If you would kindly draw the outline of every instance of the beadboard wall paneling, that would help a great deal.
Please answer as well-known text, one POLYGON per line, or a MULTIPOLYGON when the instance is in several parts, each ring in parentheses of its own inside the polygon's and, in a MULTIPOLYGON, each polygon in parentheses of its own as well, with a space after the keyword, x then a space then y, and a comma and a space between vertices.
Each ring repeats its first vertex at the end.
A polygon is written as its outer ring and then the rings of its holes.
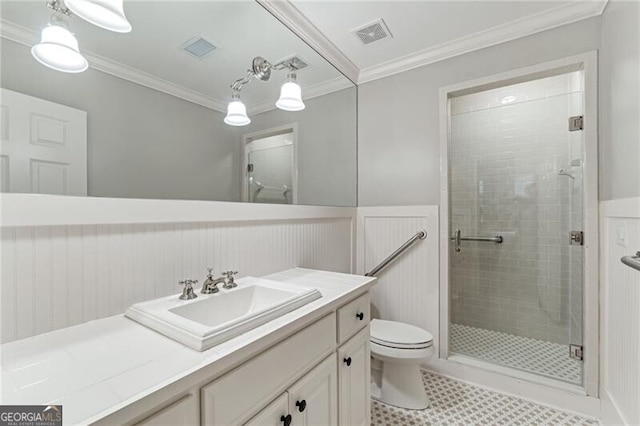
POLYGON ((363 274, 372 269, 406 241, 422 229, 427 230, 427 239, 418 242, 396 261, 379 274, 377 283, 372 290, 372 304, 374 311, 373 317, 389 320, 399 321, 415 325, 429 331, 434 337, 434 345, 438 343, 439 289, 438 206, 400 206, 396 207, 366 207, 358 208, 357 272, 363 274))
POLYGON ((133 303, 180 292, 178 281, 187 278, 198 279, 200 285, 205 277, 208 265, 214 267, 216 274, 228 269, 240 270, 238 276, 259 276, 298 266, 340 272, 352 272, 352 216, 301 220, 250 222, 106 224, 92 225, 5 227, 0 230, 2 257, 1 319, 0 338, 3 343, 121 313, 133 303))
POLYGON ((613 424, 621 420, 626 424, 640 424, 640 350, 640 272, 621 263, 620 257, 634 254, 640 250, 640 198, 603 202, 601 207, 602 219, 602 259, 604 266, 602 274, 602 344, 603 358, 602 362, 603 376, 603 424, 613 424), (611 418, 605 418, 610 408, 606 404, 611 404, 615 415, 611 418))

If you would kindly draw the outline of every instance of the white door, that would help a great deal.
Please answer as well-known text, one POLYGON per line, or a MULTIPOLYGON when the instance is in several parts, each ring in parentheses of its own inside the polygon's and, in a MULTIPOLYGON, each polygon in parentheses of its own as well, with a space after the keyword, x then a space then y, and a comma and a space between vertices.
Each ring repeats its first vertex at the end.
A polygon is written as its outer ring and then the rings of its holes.
POLYGON ((267 407, 262 410, 255 416, 244 425, 246 426, 289 426, 292 422, 292 418, 288 410, 288 394, 285 392, 267 407))
POLYGON ((369 327, 367 327, 342 346, 338 351, 339 397, 339 409, 340 425, 359 426, 368 426, 370 422, 370 361, 369 338, 369 327))
POLYGON ((83 111, 5 89, 1 89, 1 113, 0 188, 2 192, 51 194, 64 195, 87 195, 87 113, 83 111))
POLYGON ((292 425, 307 426, 318 426, 333 425, 337 424, 337 381, 336 360, 335 355, 331 355, 294 385, 289 390, 289 411, 293 418, 292 425))

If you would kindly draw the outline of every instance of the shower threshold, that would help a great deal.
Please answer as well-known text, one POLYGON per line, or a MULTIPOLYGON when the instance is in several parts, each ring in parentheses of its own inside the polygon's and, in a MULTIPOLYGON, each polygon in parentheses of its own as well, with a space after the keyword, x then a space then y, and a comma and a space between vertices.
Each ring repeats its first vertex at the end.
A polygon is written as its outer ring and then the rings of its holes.
POLYGON ((569 357, 569 346, 519 336, 501 332, 457 324, 452 324, 450 331, 451 335, 450 348, 451 353, 450 360, 491 370, 507 375, 528 380, 548 384, 563 384, 562 388, 584 392, 582 385, 583 363, 569 357))

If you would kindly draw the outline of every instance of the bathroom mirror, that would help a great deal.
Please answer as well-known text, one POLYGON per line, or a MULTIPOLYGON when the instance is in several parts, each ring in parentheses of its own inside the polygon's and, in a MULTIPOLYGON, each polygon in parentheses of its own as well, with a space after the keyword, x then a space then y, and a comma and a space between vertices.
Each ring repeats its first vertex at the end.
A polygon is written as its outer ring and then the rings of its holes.
POLYGON ((3 192, 38 193, 156 199, 178 199, 342 206, 356 206, 356 86, 255 1, 125 1, 125 13, 134 30, 129 33, 117 33, 97 27, 72 14, 66 20, 90 66, 86 71, 74 74, 51 70, 35 60, 30 51, 54 13, 41 1, 1 1, 2 157, 0 163, 3 192), (255 57, 261 57, 274 64, 294 59, 299 66, 296 74, 306 108, 298 112, 280 110, 275 105, 289 72, 272 68, 269 81, 253 80, 241 88, 240 95, 252 122, 245 126, 231 126, 223 123, 232 94, 231 83, 245 76, 255 57))

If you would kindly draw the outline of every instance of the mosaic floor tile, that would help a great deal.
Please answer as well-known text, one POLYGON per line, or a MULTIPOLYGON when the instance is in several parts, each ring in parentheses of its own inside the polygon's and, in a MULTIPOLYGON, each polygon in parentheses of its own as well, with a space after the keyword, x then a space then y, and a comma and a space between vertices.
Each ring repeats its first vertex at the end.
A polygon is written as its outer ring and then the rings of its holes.
POLYGON ((410 425, 423 426, 431 425, 436 426, 454 425, 475 426, 485 425, 550 426, 598 426, 597 420, 562 411, 482 388, 423 371, 423 379, 427 393, 431 401, 431 406, 425 410, 407 410, 387 405, 378 401, 372 400, 372 426, 410 425))
POLYGON ((535 373, 543 376, 561 380, 574 384, 582 384, 582 362, 569 357, 569 345, 564 345, 473 327, 456 324, 451 324, 451 351, 501 365, 535 373))

